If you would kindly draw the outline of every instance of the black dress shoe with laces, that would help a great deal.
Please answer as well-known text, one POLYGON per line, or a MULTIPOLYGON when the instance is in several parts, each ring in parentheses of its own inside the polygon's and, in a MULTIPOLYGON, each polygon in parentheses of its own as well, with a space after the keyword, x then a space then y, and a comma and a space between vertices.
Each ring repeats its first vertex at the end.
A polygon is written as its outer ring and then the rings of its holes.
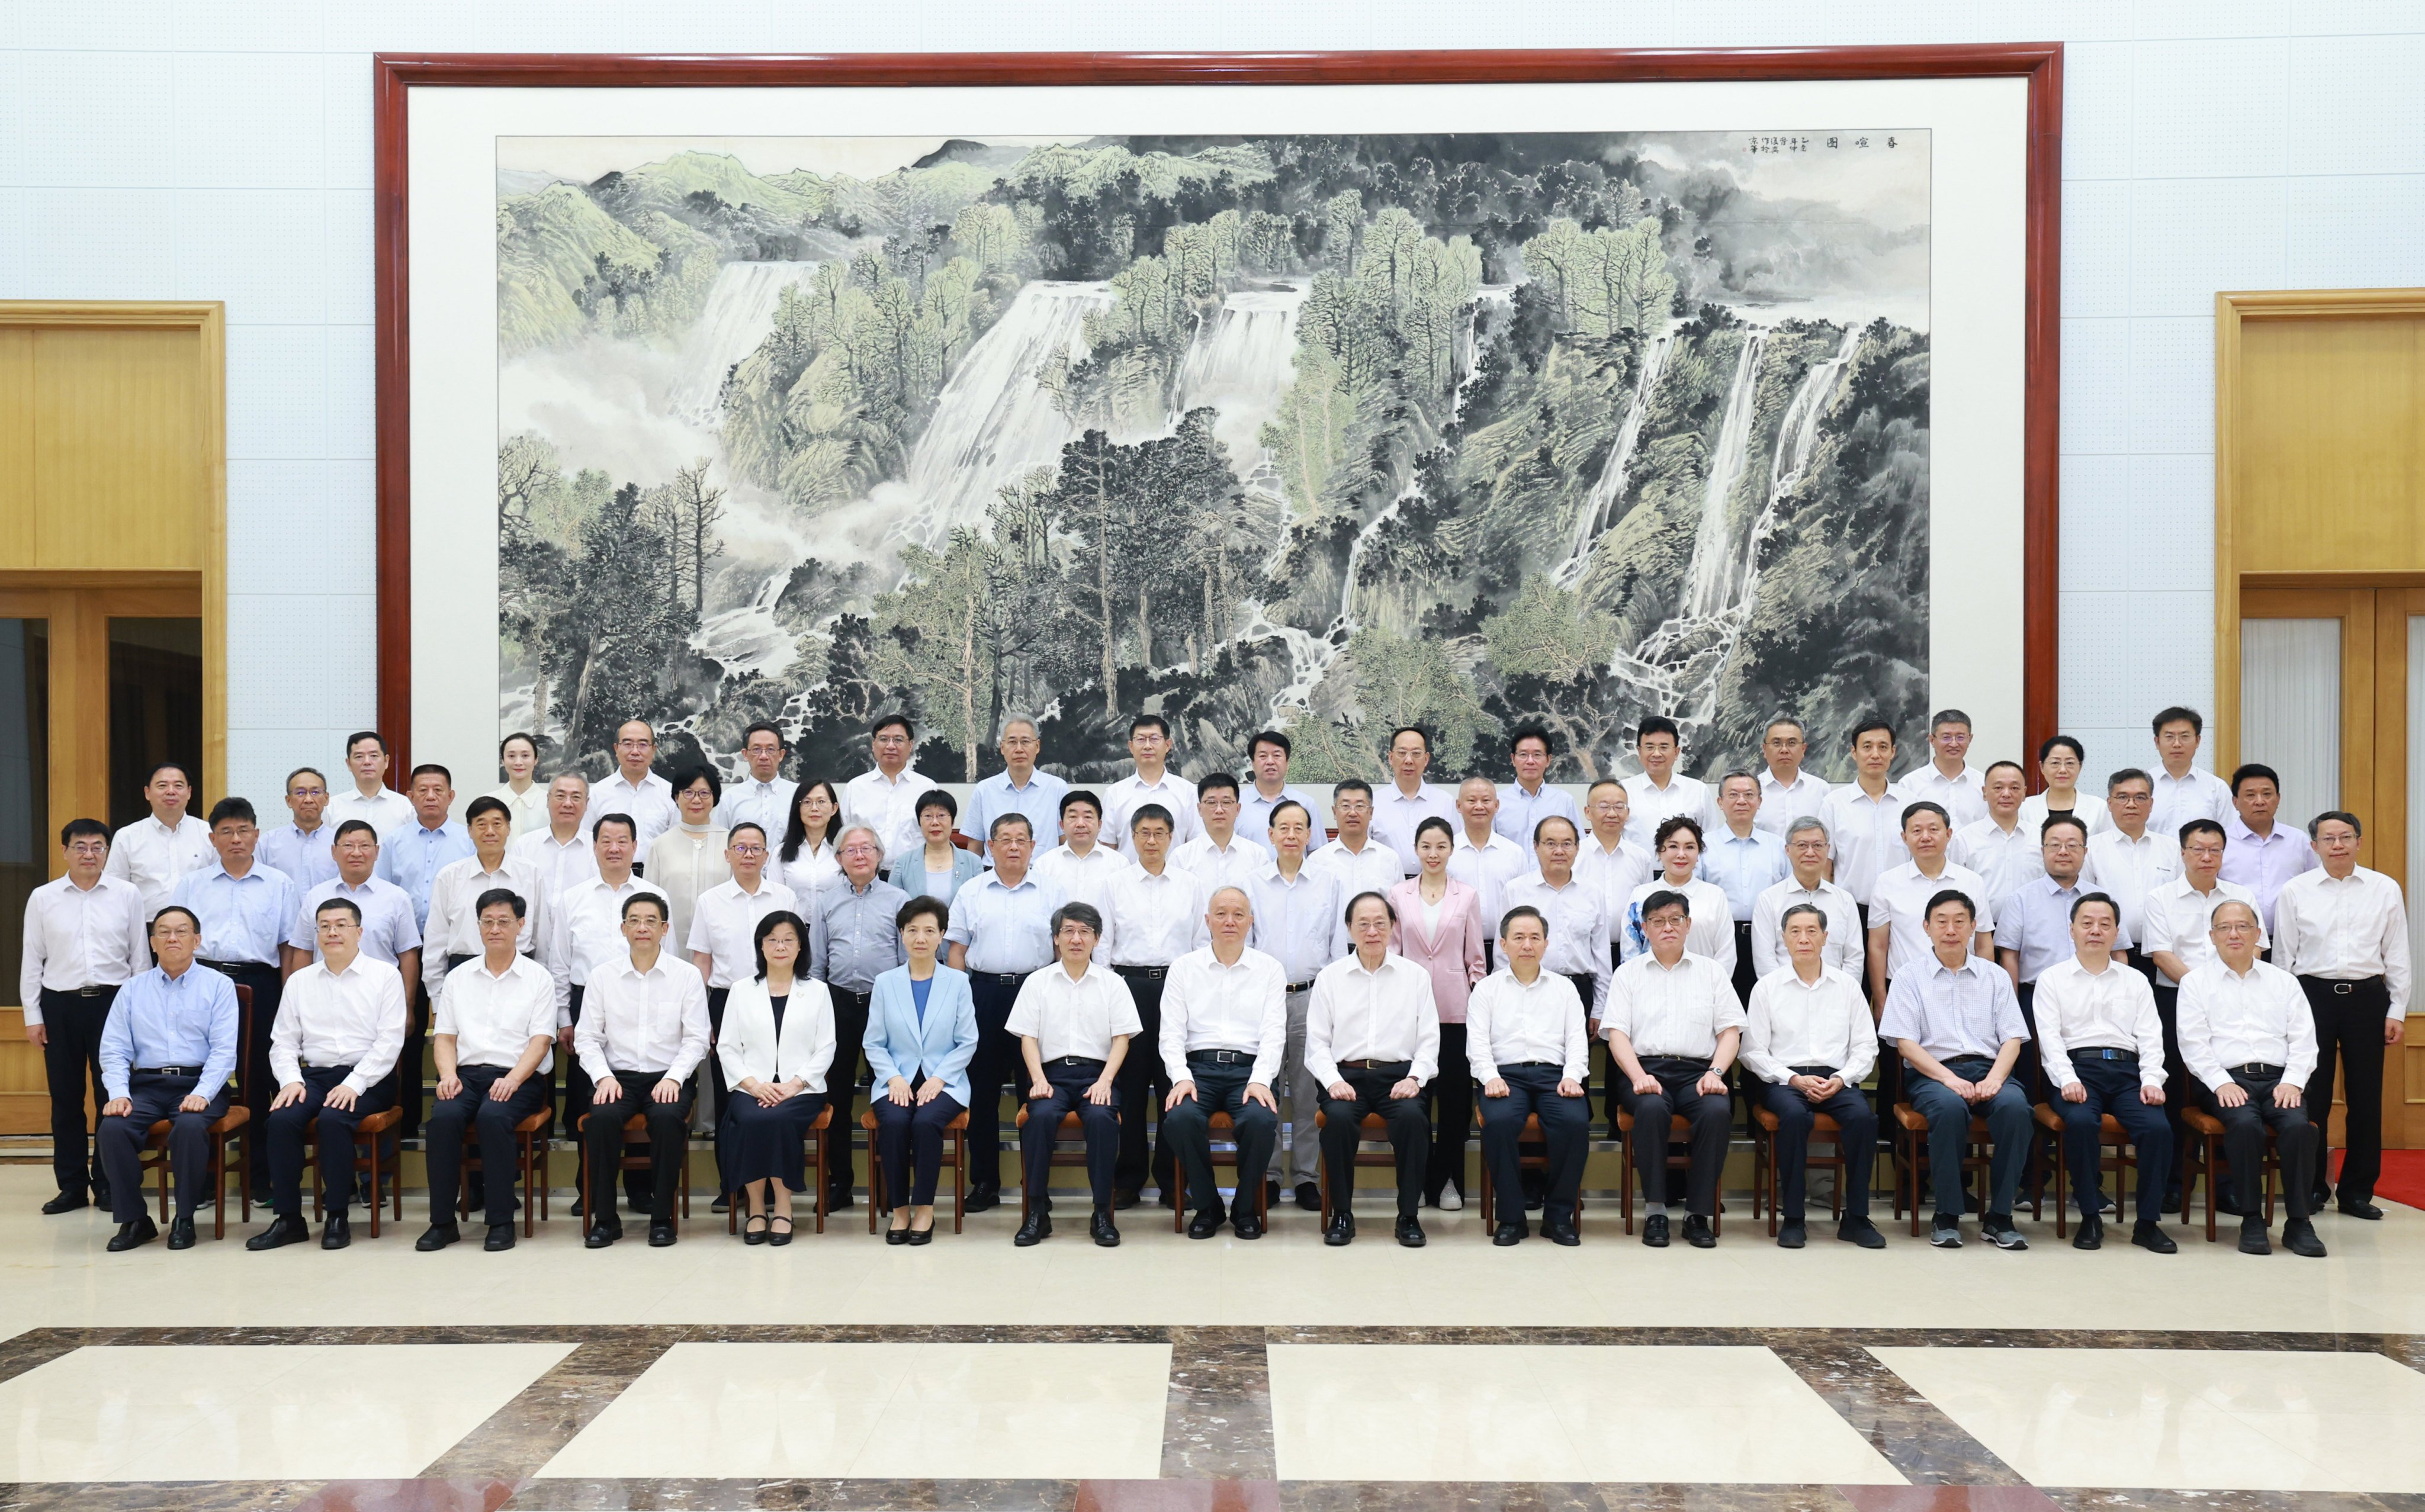
POLYGON ((435 1223, 416 1241, 415 1249, 421 1252, 434 1252, 459 1241, 461 1236, 458 1226, 454 1223, 435 1223))
POLYGON ((1196 1212, 1190 1220, 1186 1229, 1187 1236, 1191 1239, 1199 1240, 1210 1239, 1217 1235, 1225 1219, 1225 1214, 1220 1209, 1204 1209, 1196 1212))
POLYGON ((287 1245, 308 1241, 311 1235, 308 1223, 298 1216, 275 1216, 268 1228, 245 1241, 248 1250, 268 1250, 287 1245))
POLYGON ((1642 1242, 1645 1246, 1654 1248, 1666 1248, 1670 1242, 1670 1220, 1664 1213, 1648 1216, 1644 1224, 1642 1242))
POLYGON ((1541 1232, 1554 1243, 1564 1247, 1578 1247, 1581 1242, 1578 1223, 1570 1217, 1566 1218, 1545 1221, 1541 1232))
POLYGON ((2353 1201, 2345 1199, 2337 1205, 2337 1210, 2341 1215, 2366 1220, 2380 1220, 2384 1216, 2384 1209, 2370 1202, 2362 1200, 2353 1201))
POLYGON ((1315 1183, 1301 1183, 1296 1186, 1293 1194, 1297 1204, 1302 1210, 1319 1212, 1322 1206, 1320 1188, 1315 1183))
POLYGON ((2176 1242, 2164 1233, 2159 1222, 2142 1219, 2134 1223, 2130 1241, 2133 1245, 2160 1254, 2173 1254, 2178 1250, 2176 1242))
POLYGON ((503 1224, 492 1224, 488 1227, 483 1248, 485 1251, 493 1252, 510 1249, 516 1246, 517 1238, 514 1223, 509 1222, 503 1224))
POLYGON ((1324 1241, 1326 1246, 1341 1247, 1350 1244, 1355 1236, 1355 1222, 1352 1215, 1342 1209, 1333 1215, 1325 1232, 1324 1241))
POLYGON ((147 1216, 120 1225, 116 1233, 107 1241, 106 1249, 111 1252, 122 1252, 149 1242, 157 1236, 159 1232, 153 1220, 147 1216))
POLYGON ((594 1249, 602 1249, 620 1240, 623 1235, 622 1226, 619 1220, 594 1222, 585 1240, 586 1247, 594 1249))
POLYGON ((2242 1218, 2237 1247, 2240 1253, 2255 1255, 2271 1255, 2272 1247, 2264 1220, 2256 1215, 2242 1218))
POLYGON ((40 1212, 46 1216, 56 1216, 86 1207, 91 1204, 85 1191, 62 1192, 41 1205, 40 1212))
POLYGON ((2084 1250, 2094 1250, 2101 1248, 2103 1229, 2101 1218, 2094 1214, 2083 1218, 2079 1225, 2072 1241, 2073 1249, 2084 1250))
POLYGON ((1883 1235, 1870 1219, 1864 1217, 1847 1217, 1839 1222, 1837 1236, 1839 1241, 1854 1243, 1864 1249, 1881 1249, 1887 1247, 1883 1235))
POLYGON ((1013 1243, 1019 1247, 1032 1247, 1051 1235, 1052 1227, 1049 1213, 1040 1209, 1031 1211, 1015 1234, 1013 1243))
POLYGON ((169 1227, 167 1248, 172 1250, 180 1250, 192 1248, 196 1242, 196 1231, 191 1214, 180 1213, 172 1220, 169 1227))
POLYGON ((1695 1214, 1688 1214, 1684 1226, 1684 1234, 1687 1241, 1693 1248, 1705 1249, 1713 1248, 1717 1241, 1710 1219, 1706 1216, 1695 1214))
POLYGON ((962 1212, 973 1214, 989 1210, 1000 1203, 999 1186, 994 1185, 979 1185, 972 1187, 962 1204, 962 1212))
POLYGON ((1251 1241, 1260 1238, 1264 1232, 1264 1224, 1251 1207, 1243 1207, 1233 1211, 1232 1220, 1232 1232, 1239 1239, 1251 1241))
POLYGON ((1407 1248, 1422 1248, 1426 1242, 1426 1236, 1418 1218, 1412 1215, 1399 1217, 1395 1223, 1394 1235, 1400 1246, 1407 1248))
POLYGON ((1530 1234, 1526 1223, 1509 1221, 1499 1223, 1494 1229, 1492 1242, 1496 1247, 1511 1247, 1522 1242, 1530 1234))
POLYGON ((1089 1227, 1090 1237, 1097 1246, 1106 1248, 1117 1247, 1120 1242, 1120 1235, 1110 1211, 1099 1208, 1092 1213, 1089 1227))
POLYGON ((648 1241, 650 1247, 657 1248, 670 1247, 677 1242, 676 1225, 671 1218, 652 1219, 650 1225, 648 1241))
POLYGON ((2294 1254, 2310 1258, 2324 1258, 2327 1252, 2309 1219, 2297 1218, 2287 1221, 2283 1235, 2284 1247, 2294 1254))
POLYGON ((339 1249, 350 1246, 350 1232, 348 1217, 342 1211, 330 1214, 325 1222, 321 1237, 321 1247, 325 1249, 339 1249))

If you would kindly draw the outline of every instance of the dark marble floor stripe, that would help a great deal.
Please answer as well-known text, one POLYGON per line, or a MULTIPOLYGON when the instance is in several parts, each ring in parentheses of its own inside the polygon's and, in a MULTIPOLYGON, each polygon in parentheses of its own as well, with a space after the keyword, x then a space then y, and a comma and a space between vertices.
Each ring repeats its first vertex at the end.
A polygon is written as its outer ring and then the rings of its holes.
POLYGON ((495 1512, 518 1488, 512 1481, 415 1478, 380 1480, 348 1480, 330 1483, 294 1506, 291 1512, 495 1512))
POLYGON ((2055 1488, 2044 1489, 2044 1495, 2056 1506, 2070 1512, 2386 1512, 2425 1503, 2425 1498, 2325 1491, 2191 1490, 2055 1488))
POLYGON ((1792 1338, 1770 1338, 1767 1346, 1905 1478, 1919 1486, 2020 1486, 2026 1480, 1871 1353, 1868 1347, 1844 1338, 1798 1330, 1792 1338))
POLYGON ((293 1507, 327 1484, 320 1480, 279 1481, 0 1483, 0 1508, 9 1512, 160 1512, 170 1507, 179 1512, 271 1512, 293 1507))
POLYGON ((581 1344, 425 1470, 426 1478, 455 1481, 519 1482, 537 1472, 677 1341, 668 1337, 652 1339, 613 1338, 581 1344))
POLYGON ((1160 1472, 1165 1482, 1215 1479, 1262 1483, 1277 1474, 1264 1329, 1258 1328, 1172 1328, 1168 1331, 1171 1352, 1160 1472))
POLYGON ((1840 1487, 1841 1495, 1858 1512, 2058 1512, 2053 1504, 2040 1491, 2025 1486, 1967 1486, 1938 1485, 1904 1487, 1840 1487))
POLYGON ((1077 1505, 1080 1482, 1066 1480, 778 1480, 686 1478, 590 1479, 543 1479, 525 1484, 501 1512, 872 1512, 878 1508, 921 1512, 1066 1512, 1077 1505))

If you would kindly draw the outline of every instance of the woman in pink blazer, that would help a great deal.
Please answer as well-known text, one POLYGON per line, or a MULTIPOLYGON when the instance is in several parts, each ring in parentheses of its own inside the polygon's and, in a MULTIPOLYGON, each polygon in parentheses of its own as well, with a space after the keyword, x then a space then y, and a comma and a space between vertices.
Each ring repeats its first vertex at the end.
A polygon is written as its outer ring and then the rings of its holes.
POLYGON ((1462 1208, 1468 1137, 1473 1117, 1473 1088, 1466 1052, 1467 1006, 1471 987, 1486 975, 1480 895, 1472 886, 1450 877, 1445 870, 1455 842, 1449 822, 1434 816, 1417 827, 1414 847, 1419 874, 1394 886, 1389 896, 1396 914, 1392 949, 1425 969, 1430 976, 1441 1027, 1438 1073, 1426 1090, 1435 1136, 1426 1169, 1427 1202, 1451 1212, 1462 1208))

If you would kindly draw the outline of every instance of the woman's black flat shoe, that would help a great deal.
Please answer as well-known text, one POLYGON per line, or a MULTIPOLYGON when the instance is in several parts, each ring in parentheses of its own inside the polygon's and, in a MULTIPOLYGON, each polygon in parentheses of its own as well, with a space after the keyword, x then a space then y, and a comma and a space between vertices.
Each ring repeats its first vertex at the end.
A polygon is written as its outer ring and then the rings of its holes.
POLYGON ((770 1221, 767 1242, 774 1247, 782 1247, 790 1244, 794 1236, 793 1221, 790 1218, 777 1217, 770 1221), (787 1225, 783 1230, 774 1232, 771 1228, 771 1221, 781 1221, 787 1225))
POLYGON ((909 1231, 907 1242, 914 1246, 922 1246, 931 1242, 935 1230, 931 1227, 923 1231, 913 1229, 909 1231))
POLYGON ((761 1215, 754 1215, 744 1218, 743 1236, 746 1245, 761 1245, 768 1242, 767 1218, 761 1215))
POLYGON ((912 1242, 912 1233, 906 1227, 900 1228, 889 1228, 885 1234, 885 1242, 891 1246, 905 1245, 912 1242))

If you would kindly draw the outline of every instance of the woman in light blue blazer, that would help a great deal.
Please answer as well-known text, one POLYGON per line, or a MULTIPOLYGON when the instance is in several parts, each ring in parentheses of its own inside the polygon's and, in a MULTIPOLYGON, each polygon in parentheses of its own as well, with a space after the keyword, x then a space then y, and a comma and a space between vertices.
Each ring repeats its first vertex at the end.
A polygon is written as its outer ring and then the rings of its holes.
POLYGON ((923 845, 893 858, 887 881, 913 897, 923 894, 948 905, 959 887, 982 874, 983 861, 976 852, 957 847, 952 839, 957 817, 956 802, 948 791, 936 788, 920 796, 915 812, 923 845))
POLYGON ((949 917, 945 904, 930 897, 913 895, 896 915, 896 929, 907 963, 878 975, 873 984, 863 1047, 874 1079, 871 1101, 885 1191, 871 1193, 871 1201, 891 1201, 887 1243, 922 1245, 931 1241, 934 1224, 934 1201, 944 1127, 967 1107, 972 1094, 967 1072, 979 1037, 967 974, 937 963, 949 917))

